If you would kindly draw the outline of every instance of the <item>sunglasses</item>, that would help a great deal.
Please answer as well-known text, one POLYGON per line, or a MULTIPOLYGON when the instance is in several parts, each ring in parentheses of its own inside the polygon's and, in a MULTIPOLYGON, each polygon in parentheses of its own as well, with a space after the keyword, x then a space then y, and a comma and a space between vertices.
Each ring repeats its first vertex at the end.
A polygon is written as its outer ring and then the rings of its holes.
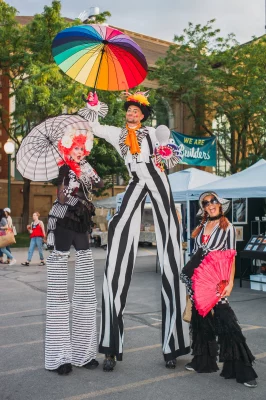
POLYGON ((213 198, 209 201, 206 200, 202 201, 202 205, 204 209, 205 208, 209 206, 211 204, 217 204, 219 203, 217 199, 215 197, 213 198))

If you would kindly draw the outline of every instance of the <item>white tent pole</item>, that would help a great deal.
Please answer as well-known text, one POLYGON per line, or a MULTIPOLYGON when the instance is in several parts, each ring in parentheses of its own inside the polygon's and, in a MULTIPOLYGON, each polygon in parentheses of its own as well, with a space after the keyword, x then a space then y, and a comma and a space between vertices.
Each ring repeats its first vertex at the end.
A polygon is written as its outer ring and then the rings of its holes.
POLYGON ((191 232, 190 223, 190 203, 189 198, 187 193, 187 198, 186 202, 187 208, 187 250, 186 263, 189 259, 190 251, 190 230, 191 232))

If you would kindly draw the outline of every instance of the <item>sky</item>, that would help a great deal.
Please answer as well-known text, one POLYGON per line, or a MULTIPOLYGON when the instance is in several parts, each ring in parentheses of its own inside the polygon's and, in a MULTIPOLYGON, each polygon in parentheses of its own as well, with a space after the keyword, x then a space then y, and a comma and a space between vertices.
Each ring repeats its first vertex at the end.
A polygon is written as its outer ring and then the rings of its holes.
MULTIPOLYGON (((61 0, 62 8, 62 15, 74 19, 83 11, 95 6, 100 8, 100 12, 108 11, 113 15, 108 19, 107 23, 114 26, 150 36, 169 41, 173 41, 174 36, 182 34, 184 28, 188 27, 188 22, 205 25, 208 20, 215 18, 216 20, 215 28, 221 29, 221 35, 225 37, 230 33, 234 33, 237 39, 240 43, 244 43, 250 40, 254 36, 262 36, 265 32, 265 8, 266 0, 136 0, 132 1, 114 0, 61 0)), ((32 15, 42 12, 44 5, 50 5, 52 0, 5 0, 8 4, 15 7, 21 16, 28 15, 32 15)))

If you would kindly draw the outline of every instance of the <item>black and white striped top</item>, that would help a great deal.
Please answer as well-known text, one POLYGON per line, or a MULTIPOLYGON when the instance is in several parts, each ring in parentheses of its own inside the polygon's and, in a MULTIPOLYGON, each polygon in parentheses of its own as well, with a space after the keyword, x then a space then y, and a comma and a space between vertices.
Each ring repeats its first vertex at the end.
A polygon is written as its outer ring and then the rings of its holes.
POLYGON ((198 235, 195 239, 194 247, 193 252, 194 254, 198 249, 198 248, 202 247, 208 252, 216 250, 236 249, 236 241, 235 230, 234 226, 230 223, 226 230, 222 229, 217 224, 211 233, 209 238, 206 244, 202 244, 202 235, 204 234, 204 230, 207 223, 207 221, 202 228, 202 229, 198 235))

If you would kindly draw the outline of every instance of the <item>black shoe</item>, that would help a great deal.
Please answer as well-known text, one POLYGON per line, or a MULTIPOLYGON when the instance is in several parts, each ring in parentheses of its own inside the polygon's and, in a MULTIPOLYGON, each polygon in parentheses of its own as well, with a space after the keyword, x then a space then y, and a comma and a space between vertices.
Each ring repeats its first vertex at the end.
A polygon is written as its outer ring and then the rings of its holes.
POLYGON ((176 368, 176 359, 172 359, 172 360, 167 361, 165 365, 167 367, 165 368, 174 369, 176 368))
POLYGON ((60 375, 67 375, 72 371, 72 367, 71 363, 67 363, 65 364, 64 364, 60 366, 55 370, 54 371, 58 373, 60 375))
POLYGON ((83 366, 84 368, 89 369, 94 369, 98 367, 99 366, 99 362, 97 360, 93 359, 91 361, 84 365, 83 366))
POLYGON ((192 367, 191 363, 189 363, 185 365, 185 369, 189 371, 194 371, 196 370, 192 367))
POLYGON ((103 364, 103 371, 108 372, 113 371, 115 367, 116 363, 116 358, 115 356, 106 354, 105 357, 103 364))
POLYGON ((257 382, 255 379, 247 382, 244 382, 244 385, 247 387, 252 388, 256 388, 257 386, 257 382))

